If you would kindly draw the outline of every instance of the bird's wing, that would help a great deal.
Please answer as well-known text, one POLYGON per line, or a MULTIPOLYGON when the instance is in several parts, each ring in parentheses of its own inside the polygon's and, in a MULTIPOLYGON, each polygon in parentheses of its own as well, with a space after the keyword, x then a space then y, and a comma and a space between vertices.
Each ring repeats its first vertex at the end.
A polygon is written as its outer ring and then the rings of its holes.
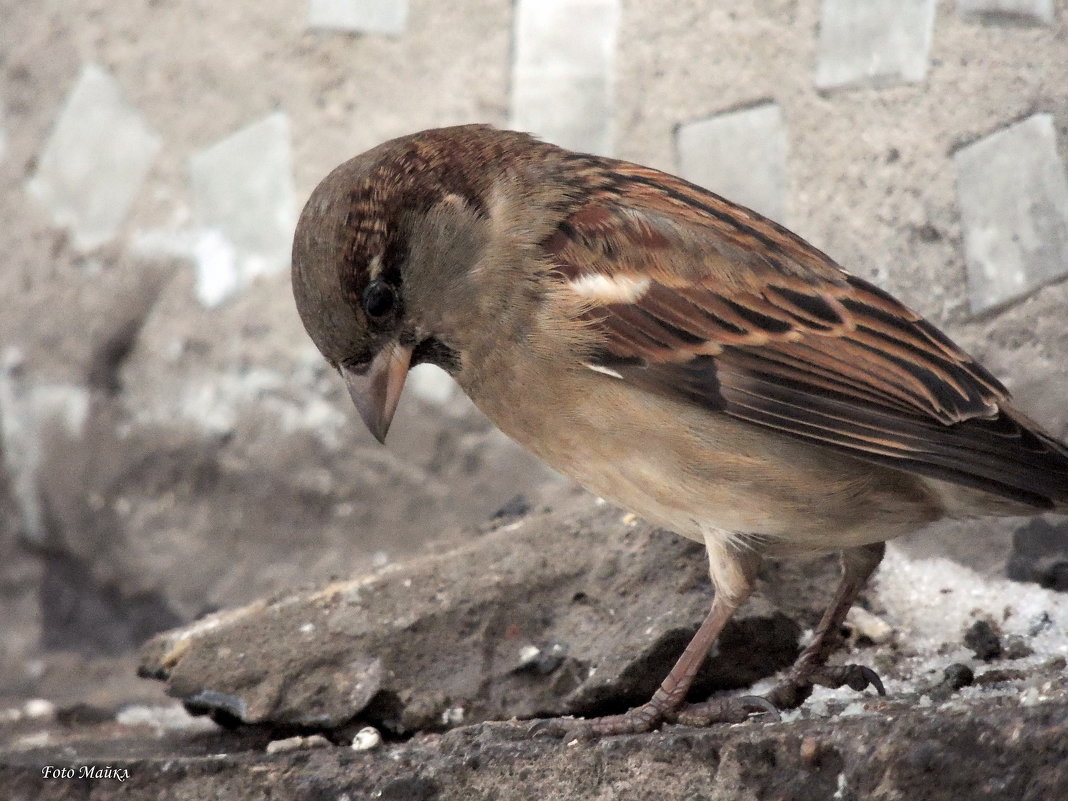
POLYGON ((1068 493, 1068 459, 1062 446, 1006 412, 1007 390, 981 366, 928 322, 886 293, 839 268, 831 259, 779 225, 687 182, 641 166, 576 155, 576 170, 588 162, 587 190, 543 247, 563 282, 581 301, 584 317, 599 336, 588 366, 651 392, 672 397, 867 460, 971 486, 1040 506, 1051 506, 1050 498, 1068 493))

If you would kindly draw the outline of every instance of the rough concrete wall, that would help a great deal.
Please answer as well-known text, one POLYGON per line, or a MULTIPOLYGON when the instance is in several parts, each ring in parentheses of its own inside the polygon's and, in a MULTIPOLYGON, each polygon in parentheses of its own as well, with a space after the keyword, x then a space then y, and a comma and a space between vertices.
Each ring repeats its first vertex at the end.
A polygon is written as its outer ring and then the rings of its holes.
MULTIPOLYGON (((8 473, 0 496, 4 635, 0 648, 0 692, 32 693, 57 649, 120 655, 154 629, 288 586, 353 572, 484 519, 517 492, 540 498, 559 482, 493 431, 439 376, 423 375, 398 416, 388 450, 379 448, 356 421, 338 383, 320 362, 294 314, 281 242, 309 190, 337 163, 387 138, 423 128, 475 121, 523 123, 551 139, 678 171, 781 217, 852 271, 875 280, 946 329, 1004 380, 1028 412, 1062 436, 1068 431, 1068 283, 1068 212, 1062 197, 1068 144, 1068 2, 870 3, 871 19, 852 19, 849 2, 790 1, 412 0, 401 15, 355 1, 344 18, 330 17, 329 3, 84 0, 29 3, 4 0, 0 11, 0 233, 3 454, 8 473), (1023 120, 1025 139, 993 140, 994 155, 968 160, 966 149, 1023 120), (1009 278, 976 294, 993 242, 1009 278), (1004 161, 1011 174, 984 178, 981 168, 1004 161)), ((944 527, 946 548, 989 569, 1002 570, 1011 523, 944 527)))

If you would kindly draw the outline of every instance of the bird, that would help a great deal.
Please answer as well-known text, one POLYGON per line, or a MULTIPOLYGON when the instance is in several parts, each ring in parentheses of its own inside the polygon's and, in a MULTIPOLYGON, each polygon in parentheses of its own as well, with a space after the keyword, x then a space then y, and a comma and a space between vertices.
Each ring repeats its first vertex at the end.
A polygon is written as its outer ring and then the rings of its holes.
POLYGON ((638 164, 564 149, 524 133, 475 124, 427 130, 391 140, 337 166, 312 191, 295 229, 291 278, 296 306, 306 331, 331 367, 339 372, 369 432, 384 443, 410 367, 427 362, 445 370, 500 430, 581 486, 660 527, 705 544, 714 593, 707 618, 649 701, 620 715, 547 721, 538 733, 595 737, 652 731, 667 722, 706 724, 801 704, 816 685, 885 692, 877 673, 860 665, 829 665, 844 617, 880 561, 887 541, 944 518, 1029 515, 1068 510, 1068 447, 1015 408, 1003 384, 927 320, 776 222, 681 178, 638 164), (762 559, 839 552, 843 576, 810 642, 768 694, 686 703, 690 685, 724 625, 750 594, 762 559))

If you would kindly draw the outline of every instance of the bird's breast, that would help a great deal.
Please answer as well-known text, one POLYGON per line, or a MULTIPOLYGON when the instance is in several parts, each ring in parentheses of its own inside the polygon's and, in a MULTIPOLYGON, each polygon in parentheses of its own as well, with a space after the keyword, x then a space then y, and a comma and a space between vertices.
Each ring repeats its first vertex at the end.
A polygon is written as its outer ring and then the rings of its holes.
POLYGON ((501 430, 557 470, 599 496, 632 511, 654 524, 700 541, 709 528, 763 535, 773 541, 772 551, 825 551, 887 539, 910 531, 940 516, 929 495, 913 476, 854 460, 721 415, 626 385, 621 380, 583 368, 538 370, 533 364, 524 369, 501 369, 468 394, 501 430))

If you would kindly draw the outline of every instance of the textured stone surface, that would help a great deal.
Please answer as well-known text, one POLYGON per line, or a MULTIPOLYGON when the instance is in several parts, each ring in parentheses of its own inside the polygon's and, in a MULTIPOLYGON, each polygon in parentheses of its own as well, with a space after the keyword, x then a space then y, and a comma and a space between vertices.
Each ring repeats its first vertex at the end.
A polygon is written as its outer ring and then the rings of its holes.
POLYGON ((1054 18, 1054 0, 957 0, 956 5, 958 12, 963 16, 987 21, 1008 20, 1047 25, 1052 23, 1054 18))
POLYGON ((935 0, 868 0, 859 3, 852 0, 823 0, 821 8, 819 44, 815 82, 818 87, 826 89, 854 85, 922 81, 927 72, 936 6, 935 0))
MULTIPOLYGON (((396 734, 516 716, 605 713, 647 701, 707 612, 712 595, 702 546, 634 522, 619 510, 582 499, 564 510, 500 520, 496 532, 442 556, 389 567, 378 574, 218 614, 153 639, 142 650, 142 672, 166 679, 169 694, 199 709, 260 725, 348 729, 369 723, 396 734)), ((833 558, 802 568, 797 565, 772 565, 757 597, 728 625, 715 655, 699 675, 694 695, 747 686, 793 661, 801 628, 817 620, 838 569, 833 558)))
POLYGON ((788 153, 788 134, 780 105, 769 103, 681 125, 677 133, 680 176, 784 224, 788 223, 786 168, 788 153))
POLYGON ((310 0, 308 8, 308 26, 316 28, 325 28, 373 33, 400 34, 404 31, 408 15, 408 0, 310 0))
MULTIPOLYGON (((620 511, 586 498, 552 514, 528 514, 461 548, 366 576, 212 615, 186 628, 161 635, 143 649, 142 671, 167 680, 170 691, 198 711, 211 711, 230 731, 215 731, 160 703, 55 705, 39 700, 0 712, 0 783, 9 799, 201 798, 235 801, 279 794, 294 798, 369 797, 403 799, 542 798, 801 799, 903 797, 919 799, 1051 799, 1068 778, 1068 678, 1065 674, 1067 597, 1006 581, 986 584, 970 572, 936 560, 910 561, 891 547, 884 573, 863 594, 870 618, 890 627, 876 646, 855 631, 847 658, 879 669, 889 695, 817 689, 805 705, 774 722, 753 718, 743 724, 700 729, 670 725, 650 734, 571 743, 532 737, 528 720, 482 723, 488 717, 613 712, 646 697, 701 619, 709 594, 700 545, 634 523, 620 511), (977 628, 996 629, 1009 647, 974 657, 966 646, 977 628), (371 723, 386 739, 357 750, 349 745, 371 723), (43 779, 44 766, 74 770, 70 777, 43 779), (113 772, 86 782, 81 768, 113 772)), ((793 657, 800 625, 811 625, 830 592, 833 558, 803 568, 767 565, 751 598, 699 674, 697 694, 745 683, 793 657)))
POLYGON ((620 15, 620 0, 518 0, 515 17, 515 53, 509 126, 532 132, 557 144, 582 151, 611 154, 613 147, 614 124, 612 110, 617 33, 620 15))
POLYGON ((979 312, 1020 297, 1051 280, 1068 274, 1068 173, 1058 153, 1053 118, 1048 114, 1037 114, 1010 127, 986 137, 958 151, 954 156, 968 270, 968 290, 972 311, 979 312))
POLYGON ((198 296, 205 305, 214 306, 226 299, 256 276, 279 272, 288 268, 293 229, 296 221, 288 119, 284 114, 275 113, 235 133, 194 155, 191 160, 192 187, 196 222, 202 234, 196 246, 198 296))
POLYGON ((1023 707, 1013 697, 922 707, 910 701, 836 719, 765 725, 756 722, 707 730, 673 727, 653 736, 632 736, 572 745, 528 738, 510 724, 476 726, 359 752, 344 745, 267 754, 268 734, 166 732, 149 726, 100 726, 57 731, 47 744, 0 755, 0 780, 10 801, 74 801, 137 798, 143 801, 210 798, 219 801, 257 801, 264 798, 378 798, 393 801, 492 801, 522 797, 561 801, 602 798, 677 801, 825 801, 829 799, 906 798, 918 801, 1045 801, 1059 797, 1068 781, 1068 713, 1061 684, 1056 698, 1023 707), (76 778, 81 766, 107 766, 127 771, 125 781, 76 778), (41 780, 41 768, 47 764, 74 769, 74 779, 41 780))
POLYGON ((92 249, 112 239, 120 228, 161 146, 161 139, 145 122, 140 112, 129 104, 113 76, 95 64, 87 64, 82 71, 61 112, 40 156, 35 173, 26 188, 47 210, 56 224, 71 230, 75 245, 82 249, 92 249))

